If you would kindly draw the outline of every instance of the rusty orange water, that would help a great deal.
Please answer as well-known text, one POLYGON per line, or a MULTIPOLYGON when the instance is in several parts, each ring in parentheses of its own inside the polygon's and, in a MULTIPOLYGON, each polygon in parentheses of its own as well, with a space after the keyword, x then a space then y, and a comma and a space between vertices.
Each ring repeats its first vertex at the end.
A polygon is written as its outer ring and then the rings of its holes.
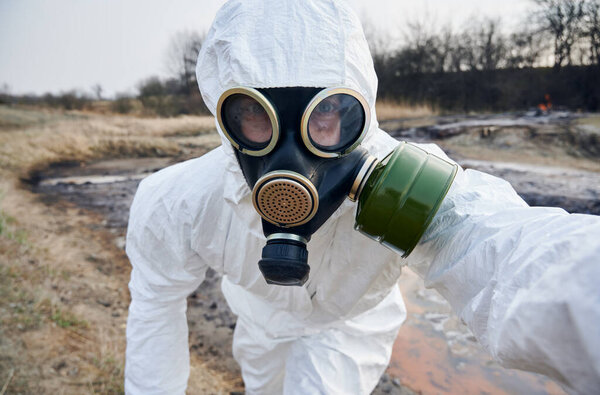
POLYGON ((504 369, 487 355, 456 316, 452 313, 447 303, 433 291, 424 289, 422 280, 407 270, 401 277, 400 286, 408 309, 408 319, 401 329, 394 345, 392 359, 387 372, 391 376, 400 380, 402 384, 423 395, 434 394, 566 394, 559 386, 543 376, 515 370, 504 369))

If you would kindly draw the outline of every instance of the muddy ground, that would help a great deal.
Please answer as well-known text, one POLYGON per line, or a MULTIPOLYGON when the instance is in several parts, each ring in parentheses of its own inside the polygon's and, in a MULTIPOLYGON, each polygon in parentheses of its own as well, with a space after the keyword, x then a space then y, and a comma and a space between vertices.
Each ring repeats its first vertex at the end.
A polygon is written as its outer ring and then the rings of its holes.
MULTIPOLYGON (((571 114, 556 114, 544 117, 535 117, 525 114, 481 117, 442 117, 384 122, 381 126, 398 139, 420 142, 435 141, 464 167, 477 169, 506 178, 529 204, 562 207, 570 212, 600 214, 600 141, 577 131, 578 117, 571 114)), ((454 393, 562 393, 558 387, 540 376, 502 369, 481 351, 470 333, 451 312, 449 306, 435 291, 425 290, 420 280, 412 273, 408 273, 399 281, 409 309, 409 317, 397 341, 389 370, 373 393, 377 394, 454 393)), ((180 159, 170 158, 142 158, 140 159, 112 160, 86 164, 74 163, 58 165, 37 173, 30 180, 32 189, 49 205, 64 200, 102 215, 102 227, 114 234, 114 244, 123 249, 129 206, 139 182, 143 177, 180 159)), ((210 271, 206 280, 188 299, 188 315, 191 349, 213 369, 224 371, 239 377, 239 369, 231 357, 231 339, 235 320, 221 294, 218 274, 210 271)))
MULTIPOLYGON (((54 166, 46 171, 36 173, 36 182, 32 188, 46 204, 53 204, 61 200, 66 200, 79 206, 102 214, 104 218, 101 225, 114 234, 114 242, 119 248, 124 249, 129 209, 139 182, 148 175, 179 160, 171 158, 137 158, 109 160, 86 164, 70 163, 54 166)), ((199 355, 211 368, 234 374, 239 377, 239 369, 231 355, 231 341, 236 319, 229 309, 220 289, 220 276, 209 267, 205 280, 200 286, 188 299, 188 323, 190 331, 190 349, 199 355)))

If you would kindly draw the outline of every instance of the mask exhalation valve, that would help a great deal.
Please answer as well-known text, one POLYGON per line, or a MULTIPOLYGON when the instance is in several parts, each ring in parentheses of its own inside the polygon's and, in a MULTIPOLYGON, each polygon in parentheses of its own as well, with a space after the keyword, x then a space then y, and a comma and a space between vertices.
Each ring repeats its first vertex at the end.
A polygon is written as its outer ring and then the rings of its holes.
POLYGON ((308 252, 306 248, 307 240, 300 236, 288 233, 275 233, 267 237, 267 243, 262 251, 262 258, 259 262, 259 268, 268 284, 284 285, 287 286, 293 285, 300 286, 304 284, 308 278, 310 269, 307 263, 308 257, 308 252))

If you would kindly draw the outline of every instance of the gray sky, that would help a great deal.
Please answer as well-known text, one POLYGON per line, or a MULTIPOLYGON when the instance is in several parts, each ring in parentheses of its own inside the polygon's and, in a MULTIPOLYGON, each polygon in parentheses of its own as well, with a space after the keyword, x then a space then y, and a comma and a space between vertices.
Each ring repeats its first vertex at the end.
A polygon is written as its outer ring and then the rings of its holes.
MULTIPOLYGON (((111 95, 117 92, 134 92, 137 82, 152 75, 167 76, 166 55, 170 39, 177 32, 186 30, 202 32, 207 30, 217 10, 226 1, 220 0, 176 0, 170 1, 142 0, 0 0, 0 88, 7 83, 11 93, 37 93, 65 91, 75 88, 90 92, 92 84, 101 84, 106 94, 111 95)), ((458 27, 477 16, 502 18, 506 29, 518 23, 531 3, 526 0, 444 0, 407 1, 395 0, 348 0, 363 20, 394 39, 401 39, 404 26, 408 20, 421 20, 432 26, 451 24, 458 27)))

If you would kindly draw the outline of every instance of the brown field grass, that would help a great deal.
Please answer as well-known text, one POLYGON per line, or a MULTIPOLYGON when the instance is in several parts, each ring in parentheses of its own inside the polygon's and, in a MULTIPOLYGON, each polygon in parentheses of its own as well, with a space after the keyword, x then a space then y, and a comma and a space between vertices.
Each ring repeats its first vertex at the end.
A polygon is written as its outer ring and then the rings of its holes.
POLYGON ((16 109, 0 107, 0 119, 5 119, 0 125, 0 167, 13 173, 17 172, 21 175, 34 169, 44 167, 51 163, 63 161, 84 161, 108 157, 175 156, 181 149, 175 138, 204 135, 216 135, 214 128, 214 119, 210 117, 144 118, 117 116, 107 116, 74 112, 56 113, 45 111, 16 109))
POLYGON ((435 111, 429 106, 425 105, 410 105, 403 103, 396 102, 388 100, 378 100, 376 103, 376 111, 378 120, 381 121, 391 120, 403 118, 421 118, 436 115, 440 115, 435 111))
MULTIPOLYGON (((0 105, 0 389, 8 393, 39 394, 43 393, 74 394, 100 393, 105 394, 123 393, 123 381, 126 319, 129 296, 127 289, 129 264, 123 250, 115 244, 115 236, 102 226, 103 217, 65 202, 56 202, 48 206, 21 181, 29 175, 54 163, 68 161, 88 161, 102 158, 193 155, 204 152, 220 143, 212 117, 183 117, 168 119, 142 118, 4 107, 0 105)), ((228 393, 232 388, 228 378, 208 368, 196 357, 192 355, 192 374, 189 387, 189 393, 228 393)))

